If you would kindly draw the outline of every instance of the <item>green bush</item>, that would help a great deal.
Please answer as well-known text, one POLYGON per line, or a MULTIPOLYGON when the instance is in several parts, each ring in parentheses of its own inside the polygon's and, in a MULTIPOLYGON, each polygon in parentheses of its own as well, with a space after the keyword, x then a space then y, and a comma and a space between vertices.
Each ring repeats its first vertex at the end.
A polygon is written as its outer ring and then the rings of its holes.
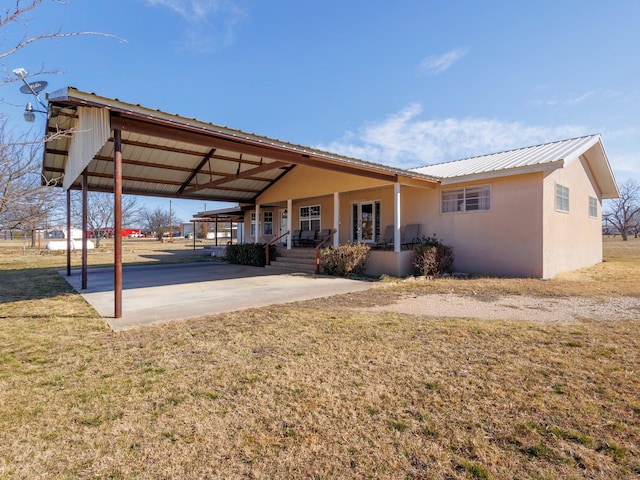
POLYGON ((422 275, 429 276, 438 276, 444 273, 450 273, 453 265, 454 257, 453 248, 444 244, 435 235, 431 236, 423 236, 420 243, 414 247, 414 265, 422 275))
MULTIPOLYGON (((246 243, 244 244, 236 244, 228 245, 226 249, 226 259, 229 263, 253 266, 264 267, 266 263, 266 243, 246 243)), ((276 259, 276 245, 270 245, 270 259, 276 259)))
POLYGON ((348 243, 346 244, 322 249, 320 253, 320 263, 323 272, 330 275, 343 276, 362 274, 365 270, 370 251, 370 246, 358 243, 348 243))

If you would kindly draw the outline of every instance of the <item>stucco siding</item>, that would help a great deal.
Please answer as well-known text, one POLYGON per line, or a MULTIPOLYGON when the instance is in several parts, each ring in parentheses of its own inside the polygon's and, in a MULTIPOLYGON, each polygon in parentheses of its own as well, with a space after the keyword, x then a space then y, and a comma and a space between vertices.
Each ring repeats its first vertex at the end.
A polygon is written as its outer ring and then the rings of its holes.
POLYGON ((455 257, 454 269, 468 273, 507 276, 532 277, 541 277, 543 273, 542 264, 543 239, 542 230, 542 174, 537 173, 496 179, 489 181, 447 186, 432 194, 429 204, 437 205, 437 213, 431 217, 427 233, 436 235, 447 244, 453 246, 455 257), (487 211, 480 211, 453 213, 440 213, 440 191, 452 188, 468 187, 476 185, 491 185, 491 208, 487 211))
POLYGON ((289 198, 307 198, 333 194, 333 192, 343 192, 383 186, 389 184, 382 181, 369 178, 301 165, 298 165, 257 198, 257 203, 264 204, 285 201, 289 198))
POLYGON ((344 243, 353 240, 352 224, 353 220, 353 203, 359 203, 380 201, 380 236, 384 235, 384 230, 386 225, 392 225, 394 221, 393 204, 393 186, 387 186, 385 187, 369 189, 363 191, 347 192, 340 195, 340 230, 339 237, 340 243, 344 243))
POLYGON ((593 265, 602 261, 602 237, 601 232, 602 218, 601 195, 587 163, 582 157, 571 162, 563 168, 554 171, 544 179, 544 191, 545 213, 543 226, 544 230, 544 262, 543 277, 550 278, 563 271, 572 270, 593 265), (569 188, 569 212, 558 211, 555 204, 556 189, 557 184, 569 188), (597 216, 589 217, 589 197, 597 198, 597 216))
MULTIPOLYGON (((300 207, 320 205, 320 229, 329 228, 333 228, 333 195, 329 196, 325 195, 320 197, 300 199, 292 201, 292 212, 289 212, 289 230, 300 229, 300 207)), ((262 220, 265 212, 273 212, 273 235, 266 235, 262 234, 255 238, 251 234, 251 214, 254 210, 245 212, 244 222, 247 226, 246 233, 246 242, 252 242, 256 241, 263 242, 267 242, 279 236, 280 224, 280 210, 286 208, 286 202, 282 203, 277 206, 261 206, 260 210, 261 222, 261 228, 264 229, 262 220)))

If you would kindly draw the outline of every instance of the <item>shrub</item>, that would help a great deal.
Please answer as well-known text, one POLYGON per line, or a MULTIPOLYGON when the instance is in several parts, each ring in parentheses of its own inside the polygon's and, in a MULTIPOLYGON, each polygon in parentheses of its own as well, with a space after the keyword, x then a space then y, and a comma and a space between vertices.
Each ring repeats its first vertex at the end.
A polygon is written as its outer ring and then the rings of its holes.
POLYGON ((454 258, 453 248, 444 244, 435 235, 431 236, 423 236, 420 243, 414 247, 414 265, 422 275, 431 276, 438 276, 444 273, 450 273, 453 264, 454 258))
MULTIPOLYGON (((264 267, 266 263, 266 256, 265 243, 247 243, 245 244, 236 244, 228 245, 226 249, 226 258, 230 263, 253 266, 264 267)), ((270 258, 272 259, 276 257, 276 249, 275 245, 270 245, 270 258)))
POLYGON ((322 249, 320 253, 320 263, 323 271, 329 275, 344 276, 355 274, 361 274, 365 271, 368 258, 370 251, 370 246, 358 243, 348 243, 346 244, 322 249))

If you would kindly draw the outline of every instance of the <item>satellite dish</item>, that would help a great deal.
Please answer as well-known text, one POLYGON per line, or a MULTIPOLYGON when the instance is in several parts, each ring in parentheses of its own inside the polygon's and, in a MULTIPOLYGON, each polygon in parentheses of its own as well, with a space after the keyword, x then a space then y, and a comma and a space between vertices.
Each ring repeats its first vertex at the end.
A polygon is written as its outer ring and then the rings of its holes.
POLYGON ((20 91, 25 94, 39 93, 47 87, 48 82, 44 81, 38 81, 32 82, 27 84, 20 87, 20 91))

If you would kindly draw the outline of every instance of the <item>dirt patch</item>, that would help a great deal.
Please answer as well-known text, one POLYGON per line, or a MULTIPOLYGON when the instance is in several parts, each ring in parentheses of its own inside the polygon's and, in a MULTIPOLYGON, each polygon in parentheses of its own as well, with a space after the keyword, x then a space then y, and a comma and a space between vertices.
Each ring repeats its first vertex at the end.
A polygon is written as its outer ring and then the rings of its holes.
POLYGON ((491 320, 516 320, 549 323, 570 323, 580 319, 625 320, 637 319, 640 311, 640 299, 633 297, 600 298, 596 299, 580 297, 554 297, 512 296, 514 295, 497 296, 445 294, 428 294, 401 298, 392 303, 365 308, 359 307, 359 311, 385 311, 429 317, 472 318, 491 320))

